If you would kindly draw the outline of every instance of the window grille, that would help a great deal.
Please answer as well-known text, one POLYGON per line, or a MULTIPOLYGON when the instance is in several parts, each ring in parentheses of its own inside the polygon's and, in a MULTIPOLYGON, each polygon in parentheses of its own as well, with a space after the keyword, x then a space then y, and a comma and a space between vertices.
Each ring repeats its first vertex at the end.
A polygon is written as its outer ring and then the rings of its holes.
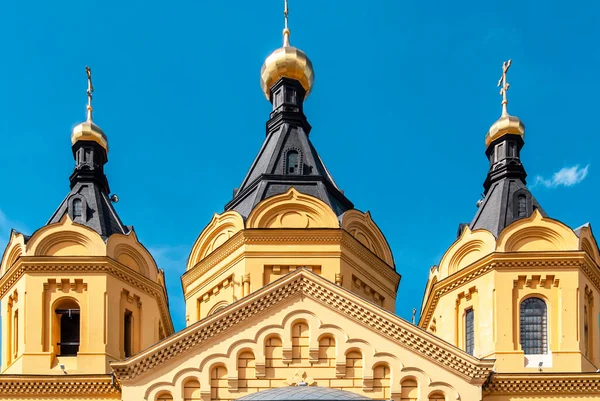
POLYGON ((465 317, 465 350, 469 355, 474 355, 474 313, 473 308, 466 310, 465 317))
POLYGON ((547 354, 548 350, 547 335, 547 308, 546 304, 542 299, 536 298, 528 298, 521 303, 520 308, 520 343, 525 355, 532 355, 547 354))

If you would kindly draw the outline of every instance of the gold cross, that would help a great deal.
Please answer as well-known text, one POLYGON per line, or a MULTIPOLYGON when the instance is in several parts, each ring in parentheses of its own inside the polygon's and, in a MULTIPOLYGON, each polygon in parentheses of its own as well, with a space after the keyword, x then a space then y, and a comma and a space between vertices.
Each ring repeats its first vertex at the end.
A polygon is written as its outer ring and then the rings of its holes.
POLYGON ((290 31, 288 27, 288 15, 289 11, 288 6, 288 0, 284 0, 284 23, 283 38, 284 36, 283 45, 285 47, 289 47, 290 45, 289 41, 290 31))
POLYGON ((85 67, 86 71, 88 84, 87 93, 88 100, 87 109, 87 117, 88 121, 92 121, 92 110, 93 112, 92 104, 93 94, 94 90, 92 82, 92 73, 90 67, 87 66, 85 67))
POLYGON ((503 99, 502 103, 503 109, 502 114, 507 116, 507 102, 508 104, 507 96, 507 92, 510 86, 510 85, 507 81, 507 73, 512 63, 512 59, 504 62, 502 68, 503 72, 501 77, 498 82, 498 87, 501 87, 500 91, 500 95, 502 95, 503 99))

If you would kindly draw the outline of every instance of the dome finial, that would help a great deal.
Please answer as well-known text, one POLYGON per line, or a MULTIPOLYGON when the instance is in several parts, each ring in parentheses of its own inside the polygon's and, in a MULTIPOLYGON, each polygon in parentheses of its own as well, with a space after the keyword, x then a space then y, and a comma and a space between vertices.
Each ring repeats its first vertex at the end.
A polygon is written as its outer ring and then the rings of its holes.
POLYGON ((503 62, 502 69, 502 75, 498 82, 498 87, 500 87, 500 95, 502 95, 502 115, 490 128, 486 136, 486 146, 490 146, 496 140, 508 134, 519 135, 523 138, 525 131, 525 127, 522 121, 517 117, 509 115, 507 111, 507 106, 508 102, 507 97, 507 92, 510 86, 507 80, 507 73, 512 63, 512 59, 507 61, 503 62))
POLYGON ((289 39, 290 35, 290 31, 288 25, 288 15, 289 11, 288 4, 288 0, 284 0, 284 20, 283 41, 283 46, 285 47, 289 47, 290 45, 290 41, 289 39))
POLYGON ((87 107, 87 121, 90 122, 92 121, 92 115, 93 109, 92 104, 93 94, 94 90, 92 82, 92 75, 91 68, 88 66, 85 67, 86 70, 88 87, 87 90, 87 96, 88 100, 87 107))
POLYGON ((288 0, 284 0, 284 17, 283 46, 277 49, 268 56, 263 65, 261 71, 261 87, 267 99, 271 101, 271 88, 277 81, 283 77, 298 80, 306 92, 304 98, 308 96, 311 91, 314 81, 314 73, 311 61, 303 51, 290 45, 290 31, 288 25, 288 17, 289 11, 288 4, 288 0))
POLYGON ((92 103, 94 88, 92 82, 92 73, 90 67, 86 66, 87 84, 87 97, 88 99, 86 108, 87 110, 87 120, 74 128, 71 135, 71 140, 73 145, 80 141, 92 141, 96 142, 104 148, 108 153, 108 142, 105 134, 92 120, 92 114, 93 110, 92 103))
POLYGON ((507 92, 510 87, 510 85, 507 80, 507 73, 513 61, 509 59, 508 61, 503 62, 502 68, 503 72, 501 77, 498 82, 498 87, 501 87, 499 94, 503 96, 502 107, 502 116, 508 115, 507 108, 508 101, 507 98, 507 92))

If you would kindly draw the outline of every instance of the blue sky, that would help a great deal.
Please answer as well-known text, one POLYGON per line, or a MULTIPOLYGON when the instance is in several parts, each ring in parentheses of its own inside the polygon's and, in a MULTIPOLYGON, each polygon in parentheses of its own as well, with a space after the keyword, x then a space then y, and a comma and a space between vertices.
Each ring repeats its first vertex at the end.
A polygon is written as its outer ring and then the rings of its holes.
MULTIPOLYGON (((412 308, 419 307, 429 267, 437 263, 455 238, 458 224, 472 220, 488 167, 484 152, 485 132, 501 113, 497 84, 503 61, 512 57, 508 111, 526 122, 526 143, 522 156, 536 198, 550 215, 574 227, 589 221, 600 225, 600 210, 595 206, 600 180, 595 171, 600 129, 597 123, 600 61, 600 6, 597 2, 519 1, 354 1, 290 0, 291 43, 309 54, 316 71, 315 87, 304 108, 313 129, 310 137, 336 181, 359 210, 370 210, 392 247, 398 271, 403 275, 398 298, 398 315, 410 319, 412 308)), ((0 7, 0 195, 0 247, 5 245, 11 226, 30 233, 44 224, 69 190, 68 178, 73 167, 70 145, 70 129, 85 118, 85 64, 93 68, 95 90, 95 120, 109 136, 110 150, 107 172, 112 189, 122 199, 116 207, 124 223, 132 226, 166 272, 175 327, 182 328, 185 315, 179 278, 192 245, 214 212, 221 212, 247 171, 261 145, 270 107, 260 90, 259 73, 264 58, 281 44, 282 0, 240 1, 67 1, 55 2, 6 0, 0 7)))

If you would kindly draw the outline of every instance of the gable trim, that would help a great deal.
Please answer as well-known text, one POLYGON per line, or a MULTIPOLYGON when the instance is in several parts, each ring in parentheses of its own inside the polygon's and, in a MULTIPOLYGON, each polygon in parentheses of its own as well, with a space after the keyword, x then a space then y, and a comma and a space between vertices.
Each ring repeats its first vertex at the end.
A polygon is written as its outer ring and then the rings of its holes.
POLYGON ((439 300, 442 296, 472 281, 493 270, 517 268, 542 269, 560 267, 575 268, 579 267, 596 287, 600 289, 600 270, 592 258, 585 251, 563 251, 549 252, 520 252, 502 253, 494 252, 442 280, 435 283, 428 296, 418 326, 422 328, 428 327, 439 300))
POLYGON ((357 296, 305 269, 298 269, 245 298, 231 305, 219 313, 200 321, 177 334, 125 361, 110 364, 121 382, 131 380, 164 363, 188 351, 235 326, 267 310, 286 299, 296 295, 307 296, 359 322, 446 369, 459 375, 469 382, 484 382, 491 372, 494 362, 490 360, 479 360, 466 354, 460 350, 377 306, 361 302, 357 296))

